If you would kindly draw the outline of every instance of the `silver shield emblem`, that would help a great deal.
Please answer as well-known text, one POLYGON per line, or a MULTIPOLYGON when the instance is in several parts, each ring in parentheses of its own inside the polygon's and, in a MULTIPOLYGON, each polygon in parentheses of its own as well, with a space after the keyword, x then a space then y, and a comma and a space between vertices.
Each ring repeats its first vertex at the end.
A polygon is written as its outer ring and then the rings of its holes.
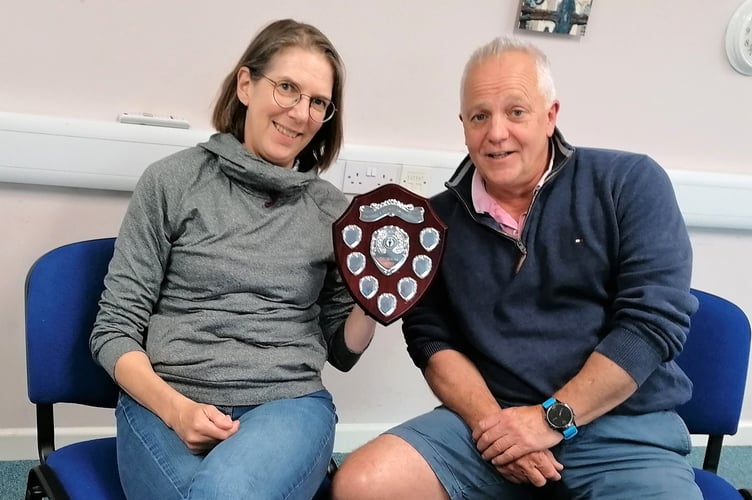
POLYGON ((381 272, 387 276, 392 275, 400 269, 407 259, 410 247, 408 234, 398 226, 390 225, 382 227, 374 232, 372 236, 370 248, 370 253, 376 266, 381 272))

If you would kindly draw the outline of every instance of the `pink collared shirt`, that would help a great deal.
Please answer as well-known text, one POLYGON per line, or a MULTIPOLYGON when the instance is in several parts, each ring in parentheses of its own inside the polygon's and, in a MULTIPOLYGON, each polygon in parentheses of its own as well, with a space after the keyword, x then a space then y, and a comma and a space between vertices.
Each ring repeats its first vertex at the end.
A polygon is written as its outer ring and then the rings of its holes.
MULTIPOLYGON (((523 213, 517 221, 493 199, 487 192, 484 181, 477 168, 473 174, 471 190, 471 194, 475 211, 480 214, 487 213, 498 223, 501 230, 505 233, 519 240, 527 214, 527 212, 523 213)), ((545 181, 552 170, 553 164, 553 153, 547 169, 543 174, 537 184, 535 189, 538 189, 545 181)))

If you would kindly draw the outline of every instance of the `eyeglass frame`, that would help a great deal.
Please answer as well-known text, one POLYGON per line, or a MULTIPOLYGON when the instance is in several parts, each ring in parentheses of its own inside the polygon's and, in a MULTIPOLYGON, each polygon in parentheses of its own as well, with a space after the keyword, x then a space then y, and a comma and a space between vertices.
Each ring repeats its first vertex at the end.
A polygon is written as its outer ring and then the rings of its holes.
MULTIPOLYGON (((279 82, 258 71, 254 72, 261 76, 273 85, 272 97, 277 105, 285 109, 290 109, 298 105, 304 96, 307 97, 309 102, 308 109, 309 118, 315 122, 320 123, 325 123, 333 118, 337 110, 336 106, 333 101, 325 98, 308 95, 302 92, 296 83, 284 80, 279 82), (280 103, 277 97, 277 89, 280 84, 286 84, 290 85, 296 89, 299 95, 293 104, 286 106, 280 103), (319 120, 313 117, 311 113, 313 99, 316 99, 329 102, 326 109, 328 110, 330 106, 332 110, 330 115, 322 120, 319 120)), ((249 68, 247 69, 253 73, 253 71, 249 68)))

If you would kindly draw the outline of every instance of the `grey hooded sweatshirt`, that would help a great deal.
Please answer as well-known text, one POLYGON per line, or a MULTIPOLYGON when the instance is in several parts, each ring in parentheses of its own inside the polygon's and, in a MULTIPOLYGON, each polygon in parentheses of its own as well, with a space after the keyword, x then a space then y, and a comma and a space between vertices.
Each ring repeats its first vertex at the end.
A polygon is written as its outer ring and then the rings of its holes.
POLYGON ((304 395, 322 389, 321 372, 326 360, 346 372, 359 358, 344 346, 344 322, 353 305, 334 263, 331 224, 343 213, 349 203, 343 194, 314 171, 302 172, 275 166, 252 155, 231 134, 215 134, 209 141, 156 162, 145 170, 134 192, 117 239, 89 346, 95 359, 114 377, 114 365, 119 357, 129 351, 145 351, 156 373, 174 388, 194 401, 218 405, 243 406, 304 395))

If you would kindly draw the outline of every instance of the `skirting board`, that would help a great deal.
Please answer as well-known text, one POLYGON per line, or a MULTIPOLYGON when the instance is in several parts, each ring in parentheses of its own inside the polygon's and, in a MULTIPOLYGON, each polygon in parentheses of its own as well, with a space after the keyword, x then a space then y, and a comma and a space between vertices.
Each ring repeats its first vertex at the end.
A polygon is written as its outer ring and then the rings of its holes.
MULTIPOLYGON (((36 433, 34 428, 15 428, 13 429, 0 429, 0 460, 28 460, 37 459, 36 433)), ((351 451, 374 438, 394 425, 390 423, 365 423, 363 424, 338 424, 336 430, 334 451, 346 453, 351 451)), ((76 427, 74 428, 58 428, 56 443, 58 447, 71 443, 84 440, 112 436, 115 432, 114 427, 76 427)), ((752 421, 742 421, 736 435, 727 437, 724 444, 731 446, 752 446, 752 421)), ((705 446, 705 440, 700 436, 692 436, 692 442, 694 446, 705 446)))
MULTIPOLYGON (((83 120, 0 112, 0 182, 131 191, 146 166, 163 157, 206 140, 213 133, 208 130, 181 129, 88 120, 83 120)), ((679 204, 688 226, 694 227, 745 230, 752 230, 752 176, 699 171, 673 170, 664 164, 673 183, 679 204)), ((346 161, 371 163, 378 168, 378 164, 421 167, 430 167, 431 177, 427 195, 438 192, 465 154, 461 151, 442 151, 390 148, 374 146, 345 145, 337 162, 323 177, 342 188, 346 161)))

